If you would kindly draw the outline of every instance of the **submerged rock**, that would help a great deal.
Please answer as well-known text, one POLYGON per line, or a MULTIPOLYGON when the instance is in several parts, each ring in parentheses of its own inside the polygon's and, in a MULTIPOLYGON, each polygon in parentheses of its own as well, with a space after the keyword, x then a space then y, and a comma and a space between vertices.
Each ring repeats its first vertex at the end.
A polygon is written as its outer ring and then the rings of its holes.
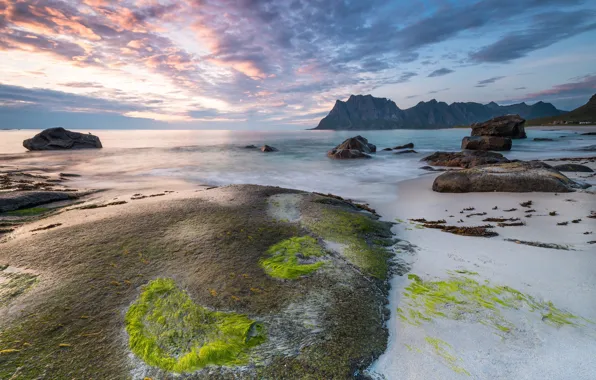
POLYGON ((276 148, 268 145, 264 145, 259 149, 263 152, 275 152, 280 151, 276 148))
POLYGON ((584 165, 576 164, 568 163, 570 164, 562 164, 554 166, 552 167, 556 170, 563 172, 594 172, 594 170, 589 167, 584 165))
POLYGON ((508 137, 514 139, 527 138, 524 126, 526 120, 518 115, 507 115, 494 118, 484 122, 472 124, 472 136, 489 136, 508 137))
POLYGON ((95 135, 69 131, 63 128, 50 128, 41 132, 32 138, 23 141, 23 146, 29 150, 51 150, 78 149, 103 148, 99 138, 95 135))
POLYGON ((340 159, 369 158, 370 158, 369 153, 376 153, 376 145, 369 143, 367 139, 361 136, 357 136, 347 139, 339 145, 332 150, 328 151, 327 156, 331 158, 340 159))
POLYGON ((572 192, 576 188, 581 188, 581 185, 568 178, 548 165, 541 162, 533 161, 529 162, 513 162, 447 172, 438 176, 433 183, 433 190, 437 192, 456 193, 479 192, 572 192))
POLYGON ((461 148, 471 150, 494 151, 506 151, 511 150, 512 144, 511 139, 507 137, 485 136, 474 136, 470 137, 463 137, 461 148))
POLYGON ((499 153, 484 151, 465 151, 461 152, 436 152, 420 160, 427 162, 431 165, 435 166, 456 167, 469 168, 482 165, 505 163, 509 162, 509 160, 499 153))
MULTIPOLYGON (((32 272, 44 273, 25 290, 0 303, 0 349, 18 348, 0 359, 0 374, 19 374, 23 379, 72 377, 122 380, 140 372, 142 378, 166 379, 179 377, 206 378, 328 378, 347 379, 364 370, 387 349, 387 297, 393 257, 387 247, 393 244, 390 225, 346 203, 320 195, 278 188, 244 185, 194 193, 192 198, 137 204, 126 212, 98 213, 96 218, 76 224, 77 210, 72 210, 73 222, 42 234, 18 236, 1 244, 0 263, 16 263, 32 272), (276 218, 285 213, 270 213, 270 207, 292 207, 292 221, 276 218)), ((13 283, 0 281, 0 294, 13 283)))
POLYGON ((535 138, 532 140, 536 141, 549 142, 554 141, 553 139, 549 138, 535 138))
POLYGON ((418 152, 412 149, 406 149, 408 150, 404 150, 393 153, 396 154, 401 154, 414 153, 418 153, 418 152))
POLYGON ((393 149, 395 150, 408 149, 412 149, 414 148, 414 144, 413 143, 409 143, 404 145, 394 147, 393 149))

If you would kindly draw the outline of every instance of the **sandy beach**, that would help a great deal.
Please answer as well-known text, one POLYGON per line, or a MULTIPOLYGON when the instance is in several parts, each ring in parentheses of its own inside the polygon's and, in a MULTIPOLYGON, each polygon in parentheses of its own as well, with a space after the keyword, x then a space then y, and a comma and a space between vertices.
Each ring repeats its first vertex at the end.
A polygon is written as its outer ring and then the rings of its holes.
MULTIPOLYGON (((426 280, 442 280, 468 273, 481 283, 510 287, 592 321, 596 321, 596 303, 586 301, 596 299, 596 248, 590 242, 596 240, 596 219, 587 218, 596 208, 596 196, 590 191, 559 194, 545 193, 487 193, 441 194, 430 190, 436 174, 429 174, 417 179, 402 182, 398 186, 398 203, 391 208, 397 215, 396 235, 414 245, 408 249, 398 250, 398 256, 412 266, 410 272, 426 280), (499 235, 491 238, 457 236, 437 230, 424 228, 409 219, 421 219, 433 221, 444 219, 449 225, 472 226, 491 224, 499 235), (497 227, 497 223, 482 222, 488 218, 518 219, 524 226, 497 227), (565 249, 542 248, 521 244, 517 241, 553 243, 565 249), (519 205, 532 200, 530 208, 519 205)), ((461 315, 458 320, 436 317, 416 327, 401 320, 395 312, 389 322, 390 336, 388 351, 373 365, 372 373, 399 374, 409 379, 447 378, 500 379, 588 379, 596 377, 596 368, 592 359, 596 353, 596 325, 588 322, 579 326, 545 326, 540 316, 522 307, 505 311, 516 327, 501 335, 482 324, 471 315, 461 315), (428 337, 437 338, 443 346, 429 344, 428 337)), ((396 277, 392 283, 391 303, 392 311, 405 307, 404 289, 412 282, 407 276, 396 277)), ((580 179, 594 184, 594 177, 580 179)))

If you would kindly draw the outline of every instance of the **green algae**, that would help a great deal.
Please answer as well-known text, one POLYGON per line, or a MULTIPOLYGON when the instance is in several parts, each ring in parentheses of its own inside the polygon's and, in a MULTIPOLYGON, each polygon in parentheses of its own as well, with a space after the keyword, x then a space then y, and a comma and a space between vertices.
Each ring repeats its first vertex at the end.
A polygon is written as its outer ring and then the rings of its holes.
POLYGON ((320 218, 305 221, 305 225, 316 234, 327 240, 347 245, 343 253, 347 260, 368 275, 383 280, 387 278, 389 267, 388 263, 390 254, 384 247, 388 245, 385 241, 380 247, 374 243, 377 238, 391 236, 388 225, 361 213, 329 208, 323 210, 320 218))
POLYGON ((250 349, 264 342, 266 338, 264 326, 240 314, 211 311, 195 303, 186 292, 180 290, 172 279, 159 278, 149 283, 144 289, 138 300, 130 307, 126 315, 126 329, 129 335, 129 343, 131 350, 148 364, 168 371, 180 373, 196 371, 210 365, 234 366, 248 363, 250 349))
POLYGON ((452 353, 453 349, 451 345, 444 341, 440 339, 434 337, 426 336, 425 340, 432 348, 435 354, 439 356, 450 369, 457 373, 464 374, 470 376, 470 373, 465 369, 458 364, 462 362, 462 359, 457 357, 456 355, 452 353))
POLYGON ((33 216, 37 215, 42 214, 50 210, 50 209, 42 207, 32 207, 34 208, 29 208, 5 212, 4 215, 9 216, 23 216, 21 217, 29 216, 33 216))
POLYGON ((424 281, 418 276, 414 274, 407 275, 411 282, 405 289, 403 294, 404 300, 404 308, 398 308, 398 316, 403 322, 418 326, 425 322, 429 322, 436 318, 444 318, 456 320, 466 319, 481 323, 494 330, 500 335, 511 332, 516 326, 503 315, 502 310, 512 309, 516 310, 523 309, 540 314, 542 321, 556 327, 567 325, 576 327, 585 325, 593 322, 558 308, 551 301, 541 301, 529 295, 507 286, 492 286, 487 280, 482 283, 471 277, 476 272, 457 271, 449 273, 450 277, 445 281, 424 281))
POLYGON ((259 263, 268 275, 275 278, 286 279, 296 279, 302 276, 310 274, 314 272, 325 264, 321 261, 312 263, 301 263, 300 258, 310 259, 320 257, 325 255, 324 251, 319 245, 316 239, 309 236, 293 237, 285 240, 270 247, 267 252, 268 257, 260 259, 259 263))

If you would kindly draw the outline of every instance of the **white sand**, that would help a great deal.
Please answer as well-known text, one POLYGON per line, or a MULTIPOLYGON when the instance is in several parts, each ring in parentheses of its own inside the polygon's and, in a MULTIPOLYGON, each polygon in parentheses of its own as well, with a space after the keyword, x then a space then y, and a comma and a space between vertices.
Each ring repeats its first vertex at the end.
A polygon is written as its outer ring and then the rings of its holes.
MULTIPOLYGON (((406 222, 394 227, 398 237, 409 241, 418 247, 416 255, 403 254, 403 258, 412 263, 411 273, 421 276, 423 280, 438 280, 448 278, 447 270, 465 270, 478 272, 478 281, 489 280, 492 285, 506 285, 542 300, 550 300, 559 308, 580 316, 596 321, 596 245, 588 245, 587 241, 596 240, 596 220, 586 218, 592 210, 596 211, 596 195, 584 192, 560 194, 536 193, 490 193, 444 194, 432 192, 431 187, 436 173, 401 183, 398 190, 399 203, 377 210, 384 215, 395 215, 406 222), (419 229, 406 221, 410 218, 445 219, 451 225, 482 225, 487 217, 521 218, 528 225, 520 227, 495 228, 501 236, 490 238, 459 236, 431 229, 419 229), (567 251, 534 247, 508 242, 505 238, 569 245, 573 250, 567 251), (533 200, 532 208, 538 212, 528 219, 519 203, 533 200), (581 219, 581 223, 557 226, 558 222, 581 219), (486 216, 465 217, 465 214, 487 212, 486 216), (459 214, 463 208, 474 207, 474 211, 459 214), (548 216, 549 211, 557 211, 558 216, 548 216), (503 212, 511 208, 518 208, 516 212, 503 212), (466 223, 457 223, 461 218, 466 223)), ((539 313, 533 313, 525 309, 504 312, 518 326, 503 338, 497 336, 492 329, 478 323, 437 318, 418 327, 403 323, 395 316, 397 307, 403 307, 402 291, 410 282, 405 276, 393 279, 390 301, 392 316, 389 324, 390 336, 388 349, 370 370, 380 378, 395 379, 456 379, 461 378, 484 379, 596 379, 596 324, 578 328, 570 326, 554 327, 543 322, 539 313), (439 338, 453 346, 449 352, 458 359, 457 365, 466 369, 471 376, 456 373, 445 364, 445 360, 436 354, 425 340, 427 336, 439 338), (415 348, 410 351, 405 344, 415 348)))

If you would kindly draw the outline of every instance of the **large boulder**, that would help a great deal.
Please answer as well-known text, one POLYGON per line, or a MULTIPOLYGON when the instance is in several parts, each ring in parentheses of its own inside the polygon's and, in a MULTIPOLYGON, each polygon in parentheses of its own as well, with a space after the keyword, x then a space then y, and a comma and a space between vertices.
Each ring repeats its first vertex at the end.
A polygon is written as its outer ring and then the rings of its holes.
POLYGON ((506 151, 511 150, 512 145, 512 141, 509 137, 485 136, 474 136, 470 137, 463 137, 461 149, 491 151, 506 151))
POLYGON ((576 183, 548 165, 541 162, 513 162, 446 172, 438 176, 433 183, 433 190, 437 192, 452 193, 483 192, 572 192, 576 188, 582 188, 580 184, 576 183))
POLYGON ((524 126, 526 120, 518 115, 507 115, 494 118, 485 122, 472 124, 472 136, 489 136, 508 137, 514 139, 527 138, 524 126))
POLYGON ((102 148, 102 145, 98 137, 90 134, 81 134, 83 133, 69 131, 63 128, 51 128, 43 131, 31 138, 23 141, 23 146, 29 150, 52 150, 75 149, 102 148))
POLYGON ((431 165, 436 166, 454 167, 469 168, 481 165, 485 165, 510 162, 509 160, 499 153, 484 151, 465 151, 461 152, 436 152, 422 159, 424 161, 431 165))
POLYGON ((368 154, 376 152, 376 145, 369 143, 367 139, 361 136, 356 136, 351 138, 347 139, 339 145, 327 153, 328 157, 333 158, 339 159, 362 158, 371 158, 368 154))

